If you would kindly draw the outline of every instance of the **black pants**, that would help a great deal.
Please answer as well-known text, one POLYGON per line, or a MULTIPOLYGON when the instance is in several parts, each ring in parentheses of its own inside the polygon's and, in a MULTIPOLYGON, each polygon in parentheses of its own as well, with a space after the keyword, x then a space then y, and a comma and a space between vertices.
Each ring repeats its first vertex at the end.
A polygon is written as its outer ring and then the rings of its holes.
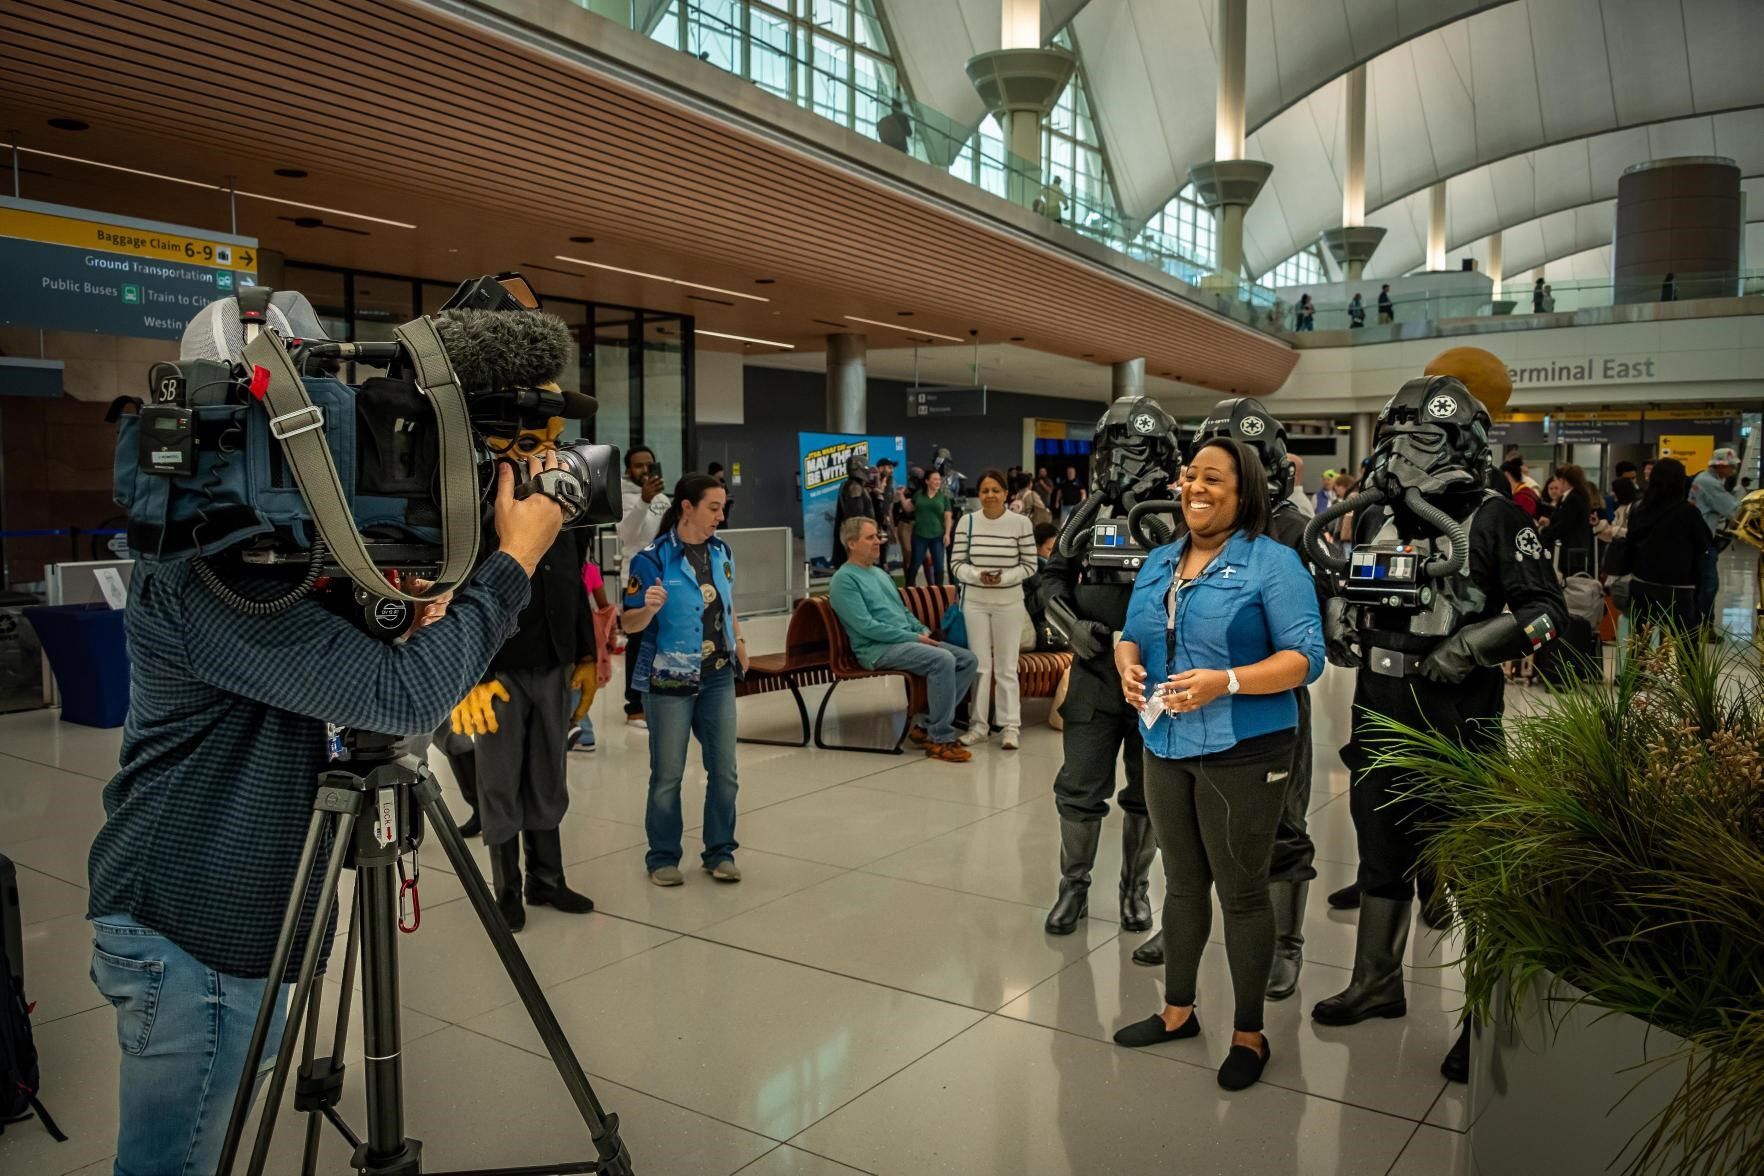
POLYGON ((1350 741, 1340 755, 1352 778, 1350 802, 1360 858, 1358 880, 1363 895, 1400 901, 1414 897, 1414 876, 1428 828, 1444 815, 1426 800, 1408 794, 1416 786, 1413 778, 1391 768, 1372 766, 1384 734, 1371 730, 1366 715, 1377 713, 1419 729, 1431 729, 1471 747, 1495 747, 1504 703, 1502 675, 1498 669, 1480 668, 1458 685, 1437 684, 1420 677, 1390 678, 1362 668, 1356 677, 1350 741))
POLYGON ((1143 748, 1137 712, 1127 705, 1111 659, 1104 674, 1091 662, 1075 661, 1061 715, 1065 725, 1062 735, 1063 761, 1054 783, 1055 803, 1062 818, 1080 821, 1100 821, 1107 815, 1109 798, 1115 795, 1117 758, 1125 758, 1127 781, 1117 800, 1124 812, 1143 816, 1147 811, 1144 793, 1143 748))
POLYGON ((1308 686, 1301 686, 1296 690, 1298 717, 1283 808, 1275 838, 1269 881, 1282 882, 1308 881, 1318 876, 1314 867, 1315 847, 1308 833, 1308 814, 1312 801, 1313 762, 1311 702, 1308 686))
POLYGON ((1234 1029, 1253 1033, 1263 1028, 1263 1001, 1275 949, 1275 920, 1268 890, 1270 858, 1286 802, 1294 731, 1252 738, 1221 754, 1184 760, 1167 760, 1145 753, 1146 801, 1167 877, 1162 926, 1166 953, 1166 1003, 1180 1007, 1194 1004, 1197 970, 1211 930, 1211 891, 1216 889, 1225 920, 1225 939, 1234 995, 1234 1029))
POLYGON ((1691 633, 1702 624, 1702 612, 1698 605, 1697 588, 1693 586, 1674 586, 1631 580, 1631 618, 1636 626, 1648 625, 1675 630, 1680 633, 1691 633))

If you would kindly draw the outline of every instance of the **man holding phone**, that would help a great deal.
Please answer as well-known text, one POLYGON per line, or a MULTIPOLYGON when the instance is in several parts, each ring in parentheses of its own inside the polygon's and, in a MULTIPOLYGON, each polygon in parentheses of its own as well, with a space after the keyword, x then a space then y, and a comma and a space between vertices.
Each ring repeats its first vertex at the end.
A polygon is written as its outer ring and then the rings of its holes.
MULTIPOLYGON (((628 577, 632 559, 657 537, 662 517, 672 502, 665 493, 661 466, 653 450, 640 444, 632 447, 625 455, 626 480, 622 487, 622 517, 616 528, 621 550, 621 565, 628 577)), ((624 658, 625 712, 628 725, 646 728, 642 695, 632 689, 632 668, 637 663, 642 634, 631 637, 624 658)))

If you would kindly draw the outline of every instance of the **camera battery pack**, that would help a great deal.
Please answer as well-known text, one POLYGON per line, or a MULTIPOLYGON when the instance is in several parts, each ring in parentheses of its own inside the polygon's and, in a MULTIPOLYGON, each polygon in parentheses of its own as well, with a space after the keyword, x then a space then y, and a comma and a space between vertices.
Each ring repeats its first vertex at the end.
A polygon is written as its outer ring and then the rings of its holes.
POLYGON ((189 409, 175 406, 158 405, 142 408, 139 435, 139 468, 144 473, 166 476, 180 476, 193 474, 195 467, 194 415, 189 409))

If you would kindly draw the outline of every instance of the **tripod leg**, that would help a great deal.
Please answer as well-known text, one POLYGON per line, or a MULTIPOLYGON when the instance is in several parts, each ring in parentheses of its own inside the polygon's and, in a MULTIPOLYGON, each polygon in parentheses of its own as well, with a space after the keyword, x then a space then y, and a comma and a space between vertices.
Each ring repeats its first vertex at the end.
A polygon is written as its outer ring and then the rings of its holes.
MULTIPOLYGON (((291 894, 273 953, 263 996, 246 1053, 241 1079, 227 1127, 217 1171, 225 1176, 231 1173, 251 1107, 257 1069, 260 1063, 280 992, 280 978, 284 975, 296 935, 303 897, 310 881, 322 843, 322 831, 331 814, 326 808, 315 805, 291 894)), ((339 862, 342 854, 333 854, 339 862)))
MULTIPOLYGON (((318 1029, 322 1010, 323 984, 313 985, 309 1003, 304 1015, 301 1072, 309 1071, 315 1058, 318 1029)), ((308 1112, 302 1156, 302 1171, 305 1176, 314 1176, 323 1115, 316 1110, 308 1112)), ((266 1114, 274 1114, 274 1104, 266 1104, 266 1114)))
MULTIPOLYGON (((360 885, 358 877, 356 898, 352 908, 343 960, 343 968, 330 1063, 340 1072, 346 1046, 352 1003, 354 976, 359 943, 360 919, 360 885)), ((322 1108, 316 1107, 308 1112, 308 1124, 301 1171, 303 1176, 315 1176, 321 1127, 326 1115, 322 1108)), ((321 988, 315 988, 315 1009, 306 1026, 306 1055, 302 1073, 309 1073, 312 1065, 317 1033, 316 994, 321 988)))
POLYGON ((396 852, 387 861, 368 863, 366 853, 358 854, 357 865, 361 910, 365 1088, 369 1118, 366 1149, 357 1155, 357 1162, 385 1163, 401 1156, 407 1149, 403 1116, 400 1006, 396 938, 398 933, 396 852))
MULTIPOLYGON (((320 916, 329 911, 334 902, 339 878, 355 830, 356 812, 352 810, 338 814, 332 854, 327 862, 315 915, 309 932, 300 970, 279 1047, 277 1063, 270 1077, 268 1090, 248 1171, 249 1176, 262 1176, 275 1126, 276 1110, 282 1101, 295 1045, 295 1035, 300 1030, 299 1019, 291 1013, 306 1006, 315 977, 329 918, 320 916)), ((297 884, 290 897, 290 909, 297 918, 304 894, 305 886, 297 884)), ((326 790, 321 789, 321 804, 326 790)))
POLYGON ((523 1004, 593 1140, 600 1158, 597 1170, 603 1176, 632 1176, 631 1159, 619 1134, 619 1117, 605 1113, 525 958, 519 950, 450 814, 440 802, 440 791, 433 778, 425 773, 414 787, 416 797, 523 1004))

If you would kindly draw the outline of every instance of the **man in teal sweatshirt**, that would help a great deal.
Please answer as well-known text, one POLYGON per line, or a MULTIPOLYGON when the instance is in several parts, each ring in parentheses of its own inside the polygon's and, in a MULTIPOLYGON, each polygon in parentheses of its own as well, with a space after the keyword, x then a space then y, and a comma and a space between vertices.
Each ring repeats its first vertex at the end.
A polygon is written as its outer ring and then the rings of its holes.
POLYGON ((831 578, 830 602, 848 635, 857 661, 867 669, 887 668, 907 671, 927 679, 929 712, 923 729, 915 725, 910 733, 916 742, 925 742, 927 756, 949 762, 967 762, 972 753, 960 745, 953 715, 959 702, 972 689, 978 662, 970 650, 935 640, 904 606, 894 581, 878 564, 882 550, 882 538, 873 519, 859 517, 846 520, 839 534, 850 558, 831 578))

